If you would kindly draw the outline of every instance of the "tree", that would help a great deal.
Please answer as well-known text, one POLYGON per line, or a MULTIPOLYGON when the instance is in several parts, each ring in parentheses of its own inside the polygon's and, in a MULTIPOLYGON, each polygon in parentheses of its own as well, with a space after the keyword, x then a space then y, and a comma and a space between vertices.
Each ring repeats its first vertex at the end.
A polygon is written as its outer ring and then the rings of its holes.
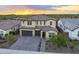
POLYGON ((61 33, 57 34, 59 35, 52 35, 52 37, 50 37, 48 41, 51 42, 58 47, 67 47, 67 46, 69 42, 69 41, 65 34, 61 33))
POLYGON ((12 42, 16 41, 16 36, 12 34, 7 35, 5 36, 5 40, 12 43, 12 42))

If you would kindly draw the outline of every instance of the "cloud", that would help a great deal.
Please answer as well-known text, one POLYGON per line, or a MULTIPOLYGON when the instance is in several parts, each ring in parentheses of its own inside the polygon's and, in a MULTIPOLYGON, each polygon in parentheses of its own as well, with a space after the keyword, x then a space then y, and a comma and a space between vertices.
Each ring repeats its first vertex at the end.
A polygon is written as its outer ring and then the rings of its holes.
POLYGON ((26 6, 22 5, 0 5, 0 11, 11 11, 24 9, 28 9, 26 6))
POLYGON ((56 10, 60 9, 71 6, 72 5, 57 5, 53 6, 49 9, 55 9, 56 10))
POLYGON ((0 14, 14 14, 21 15, 34 14, 71 14, 74 13, 72 14, 79 13, 79 5, 71 6, 73 5, 0 5, 0 14))
POLYGON ((28 9, 29 8, 36 10, 48 10, 53 6, 51 5, 28 5, 28 9))
POLYGON ((79 5, 73 5, 75 6, 71 5, 70 6, 66 6, 58 8, 56 9, 59 10, 65 10, 74 11, 78 11, 79 9, 79 5))

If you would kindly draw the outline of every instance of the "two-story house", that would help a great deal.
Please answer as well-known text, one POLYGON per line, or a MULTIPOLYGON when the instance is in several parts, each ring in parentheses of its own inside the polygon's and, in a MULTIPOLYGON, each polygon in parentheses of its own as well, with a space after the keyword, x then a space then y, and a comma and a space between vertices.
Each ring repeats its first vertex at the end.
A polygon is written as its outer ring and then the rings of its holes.
POLYGON ((49 16, 43 15, 34 15, 30 16, 28 18, 22 19, 21 20, 20 34, 20 36, 34 36, 32 37, 37 36, 38 36, 42 38, 49 38, 49 36, 51 36, 53 34, 57 34, 56 23, 55 19, 49 16))

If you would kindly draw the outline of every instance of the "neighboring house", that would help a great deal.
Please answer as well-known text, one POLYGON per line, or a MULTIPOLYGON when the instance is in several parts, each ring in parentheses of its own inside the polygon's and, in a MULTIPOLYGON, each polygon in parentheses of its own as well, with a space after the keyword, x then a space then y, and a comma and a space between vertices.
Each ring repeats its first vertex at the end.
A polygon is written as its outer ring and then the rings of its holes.
POLYGON ((5 34, 8 34, 12 31, 17 31, 15 30, 19 29, 20 25, 20 21, 14 20, 0 20, 0 36, 5 36, 5 34))
POLYGON ((79 40, 79 19, 77 18, 78 19, 72 18, 74 19, 69 18, 65 18, 67 19, 63 18, 59 20, 58 23, 58 27, 62 29, 63 31, 68 33, 69 38, 74 39, 75 39, 79 40))
POLYGON ((20 36, 34 36, 32 37, 37 36, 38 36, 42 38, 49 38, 49 36, 51 36, 53 34, 57 34, 56 23, 55 19, 49 16, 43 15, 31 15, 33 16, 28 16, 28 18, 22 19, 21 20, 21 25, 20 32, 20 36))

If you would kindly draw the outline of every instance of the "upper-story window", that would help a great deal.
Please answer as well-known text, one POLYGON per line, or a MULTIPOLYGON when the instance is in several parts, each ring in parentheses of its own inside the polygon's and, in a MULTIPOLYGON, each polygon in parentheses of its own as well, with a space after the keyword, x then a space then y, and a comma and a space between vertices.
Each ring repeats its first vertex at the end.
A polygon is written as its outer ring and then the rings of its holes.
POLYGON ((23 23, 25 22, 24 20, 23 23))
POLYGON ((78 32, 78 37, 79 35, 79 30, 78 32))
POLYGON ((40 21, 40 25, 42 25, 42 21, 40 21))
POLYGON ((38 21, 36 21, 36 25, 38 25, 38 21))
POLYGON ((27 25, 32 25, 32 21, 27 21, 27 25))
POLYGON ((50 21, 50 25, 52 25, 52 21, 50 21))
POLYGON ((44 26, 46 24, 44 20, 44 26))

